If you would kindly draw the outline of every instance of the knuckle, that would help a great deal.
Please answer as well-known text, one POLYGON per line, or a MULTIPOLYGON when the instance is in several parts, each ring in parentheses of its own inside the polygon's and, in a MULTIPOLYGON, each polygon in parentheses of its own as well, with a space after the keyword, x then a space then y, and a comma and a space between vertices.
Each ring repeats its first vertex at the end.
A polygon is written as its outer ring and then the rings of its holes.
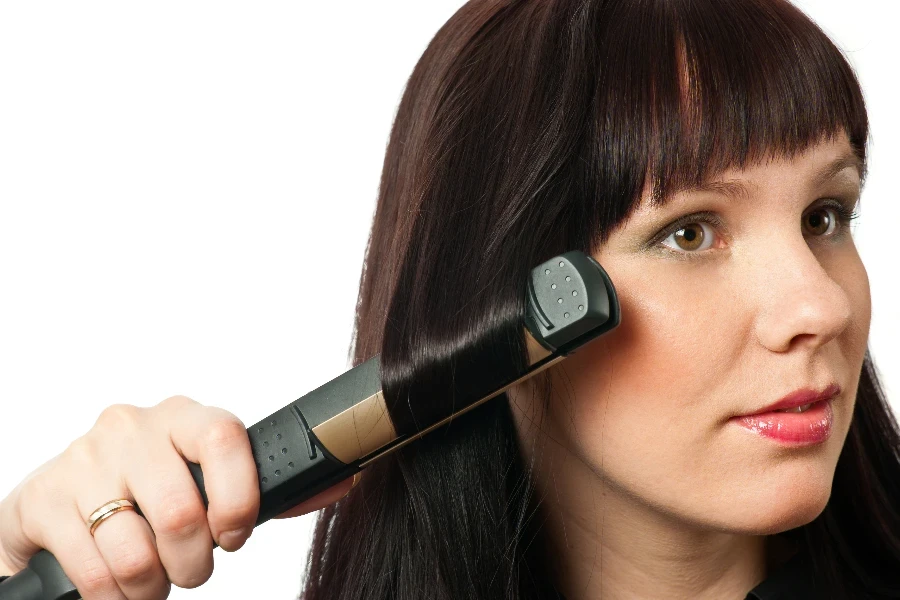
POLYGON ((117 581, 126 584, 144 583, 155 577, 157 560, 153 553, 145 548, 138 548, 130 544, 126 544, 117 549, 110 561, 109 566, 117 581))
POLYGON ((204 440, 207 447, 214 449, 222 449, 234 446, 238 442, 247 439, 246 429, 241 421, 234 418, 225 417, 214 421, 209 425, 205 433, 204 440))
POLYGON ((141 409, 137 406, 120 403, 111 405, 102 410, 96 422, 95 426, 106 430, 118 431, 123 428, 132 428, 139 421, 141 409))
POLYGON ((189 499, 184 495, 168 495, 157 509, 157 519, 153 526, 154 531, 165 536, 178 539, 192 537, 203 529, 206 522, 206 514, 198 499, 189 499))
POLYGON ((69 444, 65 451, 66 458, 70 462, 71 466, 78 467, 87 467, 95 465, 100 462, 100 453, 97 448, 87 436, 81 436, 69 444))
POLYGON ((180 409, 189 405, 195 405, 199 403, 189 397, 182 395, 175 395, 167 398, 157 404, 157 407, 164 410, 180 409))
POLYGON ((80 590, 92 596, 102 597, 109 594, 117 585, 111 571, 103 559, 98 557, 87 559, 81 564, 77 572, 81 583, 80 590))

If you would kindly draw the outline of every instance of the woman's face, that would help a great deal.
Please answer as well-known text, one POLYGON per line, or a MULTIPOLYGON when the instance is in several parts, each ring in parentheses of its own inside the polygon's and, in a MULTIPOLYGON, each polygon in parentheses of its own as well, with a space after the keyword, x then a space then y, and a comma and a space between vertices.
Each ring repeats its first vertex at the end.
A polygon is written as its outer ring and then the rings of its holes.
MULTIPOLYGON (((617 290, 621 307, 621 325, 550 369, 555 393, 539 426, 551 445, 552 465, 546 462, 543 477, 550 498, 565 505, 569 514, 596 514, 600 489, 608 500, 670 521, 710 530, 766 535, 809 523, 823 510, 829 498, 834 471, 850 425, 870 325, 870 296, 867 275, 846 223, 841 223, 834 202, 852 210, 860 193, 860 180, 846 136, 823 143, 791 160, 775 160, 743 170, 728 170, 713 179, 728 184, 679 193, 661 208, 648 207, 646 193, 636 212, 606 240, 595 257, 608 272, 617 290), (731 417, 757 412, 800 387, 821 391, 833 382, 843 390, 833 400, 833 428, 825 442, 791 448, 738 425, 731 417), (707 210, 718 223, 699 216, 670 228, 675 219, 707 210)), ((520 437, 533 442, 535 402, 524 383, 510 391, 520 437)))

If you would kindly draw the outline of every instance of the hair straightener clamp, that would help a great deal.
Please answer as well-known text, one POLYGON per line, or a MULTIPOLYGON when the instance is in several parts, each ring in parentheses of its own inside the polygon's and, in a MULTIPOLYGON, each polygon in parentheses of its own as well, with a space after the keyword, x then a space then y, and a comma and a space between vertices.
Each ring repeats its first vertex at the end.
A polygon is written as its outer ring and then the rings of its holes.
MULTIPOLYGON (((497 389, 487 390, 466 406, 412 434, 398 435, 388 412, 381 388, 379 355, 349 370, 255 424, 247 430, 258 469, 261 500, 257 526, 303 501, 353 475, 374 461, 422 436, 556 363, 581 346, 617 326, 621 320, 618 299, 610 278, 597 261, 579 251, 571 251, 555 257, 533 268, 527 288, 527 310, 525 322, 528 362, 526 370, 497 389)), ((42 549, 30 559, 27 567, 0 584, 0 600, 73 600, 82 598, 52 554, 42 549)), ((208 506, 201 466, 188 462, 204 502, 208 506)))

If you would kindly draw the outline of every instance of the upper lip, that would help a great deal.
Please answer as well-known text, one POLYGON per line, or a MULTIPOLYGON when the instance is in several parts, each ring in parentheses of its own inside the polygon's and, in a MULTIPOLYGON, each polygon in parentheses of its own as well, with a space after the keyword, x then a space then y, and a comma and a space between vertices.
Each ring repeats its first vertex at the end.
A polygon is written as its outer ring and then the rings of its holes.
POLYGON ((752 413, 748 413, 740 416, 745 416, 769 412, 782 409, 787 409, 801 406, 807 404, 829 399, 834 397, 840 393, 841 387, 836 383, 832 382, 820 392, 810 388, 802 388, 794 391, 788 394, 773 404, 760 409, 752 413))

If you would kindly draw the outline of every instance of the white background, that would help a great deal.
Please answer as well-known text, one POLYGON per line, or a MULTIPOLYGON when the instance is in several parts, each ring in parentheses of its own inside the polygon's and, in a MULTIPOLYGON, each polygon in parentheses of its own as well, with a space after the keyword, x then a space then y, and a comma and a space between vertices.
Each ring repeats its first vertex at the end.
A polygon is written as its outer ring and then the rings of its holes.
MULTIPOLYGON (((346 1, 340 2, 0 3, 0 495, 91 427, 103 407, 120 402, 149 406, 177 393, 230 410, 249 425, 346 370, 358 279, 390 127, 406 80, 435 31, 462 5, 462 0, 346 1)), ((896 109, 899 42, 893 27, 900 17, 897 0, 806 0, 800 4, 836 39, 857 69, 867 97, 873 135, 871 170, 855 235, 872 284, 873 312, 870 345, 896 407, 900 401, 900 293, 897 286, 896 229, 900 216, 896 179, 900 122, 896 109)), ((313 516, 263 524, 237 554, 215 550, 216 569, 210 581, 195 590, 173 589, 172 598, 293 598, 299 589, 313 516)))

